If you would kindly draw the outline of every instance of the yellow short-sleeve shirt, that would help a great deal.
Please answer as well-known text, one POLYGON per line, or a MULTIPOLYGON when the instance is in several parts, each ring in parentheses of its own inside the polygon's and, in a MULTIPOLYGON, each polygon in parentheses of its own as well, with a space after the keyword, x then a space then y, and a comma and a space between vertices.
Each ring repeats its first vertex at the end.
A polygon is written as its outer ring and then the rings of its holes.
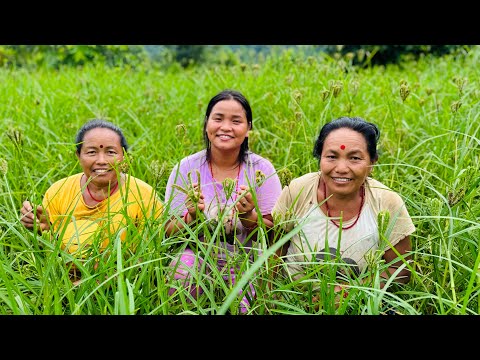
POLYGON ((62 248, 72 254, 83 254, 87 247, 97 242, 101 251, 118 236, 124 241, 126 236, 126 227, 132 223, 141 227, 147 219, 152 218, 157 219, 163 211, 163 206, 153 188, 145 182, 127 174, 123 184, 116 193, 93 207, 86 205, 82 195, 82 189, 80 183, 83 173, 79 173, 57 181, 47 190, 43 200, 43 207, 48 211, 49 219, 57 236, 62 242, 62 248))

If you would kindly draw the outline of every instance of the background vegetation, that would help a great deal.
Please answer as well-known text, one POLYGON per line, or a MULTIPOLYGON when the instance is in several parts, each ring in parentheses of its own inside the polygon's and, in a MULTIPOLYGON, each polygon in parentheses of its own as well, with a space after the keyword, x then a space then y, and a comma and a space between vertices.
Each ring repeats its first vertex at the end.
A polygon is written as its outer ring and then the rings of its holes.
MULTIPOLYGON (((249 314, 385 314, 479 314, 479 218, 479 105, 480 87, 477 68, 480 52, 479 46, 459 46, 398 53, 394 61, 376 63, 374 49, 341 47, 316 49, 310 46, 272 47, 269 52, 246 48, 217 48, 198 52, 198 59, 180 56, 182 48, 149 49, 129 46, 0 46, 0 99, 0 314, 212 314, 237 313, 238 291, 248 280, 255 283, 257 295, 249 314), (92 255, 92 260, 80 264, 85 274, 81 284, 74 286, 68 278, 68 263, 74 259, 60 250, 49 234, 38 235, 23 228, 18 220, 21 203, 26 197, 39 204, 44 192, 54 181, 80 171, 74 152, 74 136, 79 127, 90 118, 104 118, 122 126, 131 147, 129 173, 151 183, 163 198, 167 177, 174 164, 188 154, 202 149, 202 122, 208 99, 226 87, 242 91, 251 102, 254 117, 250 148, 272 161, 284 180, 319 169, 312 155, 313 142, 324 122, 343 115, 360 116, 379 125, 381 130, 380 157, 372 175, 403 196, 417 229, 412 238, 414 263, 412 281, 406 286, 388 285, 384 291, 378 287, 378 276, 385 264, 371 267, 367 286, 352 280, 349 294, 338 307, 333 306, 336 263, 329 267, 313 266, 307 274, 311 287, 293 283, 283 275, 272 277, 273 268, 283 264, 268 256, 276 249, 267 247, 261 227, 259 246, 263 251, 251 266, 243 253, 235 260, 239 265, 239 283, 228 286, 222 280, 222 274, 202 272, 198 278, 206 292, 196 301, 183 291, 168 297, 168 287, 177 285, 168 280, 166 266, 178 250, 196 238, 196 230, 168 239, 156 223, 141 232, 129 228, 129 238, 142 244, 134 255, 113 238, 109 252, 92 255), (321 284, 321 301, 317 309, 311 305, 313 284, 321 284), (99 269, 93 270, 94 260, 101 260, 99 269)), ((208 256, 220 236, 216 228, 207 237, 209 246, 201 250, 208 256)), ((280 237, 277 245, 288 240, 280 237)))

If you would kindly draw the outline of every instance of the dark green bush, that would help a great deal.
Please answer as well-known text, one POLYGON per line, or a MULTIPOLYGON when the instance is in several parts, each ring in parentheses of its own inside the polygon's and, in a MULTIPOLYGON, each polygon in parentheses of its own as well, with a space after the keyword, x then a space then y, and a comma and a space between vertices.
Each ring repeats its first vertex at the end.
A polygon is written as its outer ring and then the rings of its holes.
POLYGON ((0 66, 23 67, 37 67, 58 68, 62 66, 82 66, 90 63, 103 64, 109 66, 121 66, 126 65, 135 67, 145 63, 148 59, 148 55, 143 45, 4 45, 0 47, 0 66))

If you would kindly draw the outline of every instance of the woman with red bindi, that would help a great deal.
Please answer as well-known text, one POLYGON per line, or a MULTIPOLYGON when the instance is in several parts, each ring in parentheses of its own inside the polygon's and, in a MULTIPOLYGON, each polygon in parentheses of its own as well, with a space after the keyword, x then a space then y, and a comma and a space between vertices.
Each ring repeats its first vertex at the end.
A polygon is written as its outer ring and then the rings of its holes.
MULTIPOLYGON (((118 235, 122 241, 126 240, 128 224, 136 224, 138 228, 142 227, 150 216, 156 218, 161 215, 162 205, 153 188, 145 182, 122 171, 128 145, 121 128, 105 120, 94 119, 84 124, 77 133, 75 138, 76 154, 82 171, 55 182, 45 193, 42 205, 35 205, 27 200, 22 203, 20 221, 26 228, 42 232, 52 230, 56 241, 60 242, 62 250, 81 260, 93 252, 103 252, 111 241, 118 235)), ((76 270, 73 281, 79 281, 79 274, 76 270)))
MULTIPOLYGON (((371 176, 372 169, 378 159, 377 147, 380 131, 376 125, 358 117, 341 117, 326 124, 322 127, 313 149, 313 154, 319 161, 319 171, 306 174, 294 180, 284 188, 272 212, 279 223, 279 233, 290 231, 300 223, 303 229, 296 233, 283 249, 289 274, 296 280, 305 275, 305 268, 310 263, 324 263, 326 259, 349 271, 354 277, 363 276, 371 269, 367 257, 377 251, 381 252, 381 259, 390 265, 381 274, 381 288, 391 276, 397 283, 408 283, 410 278, 410 272, 406 264, 411 261, 411 249, 410 236, 416 229, 400 195, 371 176), (388 234, 379 234, 378 216, 381 212, 389 214, 388 234), (381 240, 385 236, 389 238, 387 242, 381 240), (289 222, 287 214, 294 220, 289 222)), ((346 291, 344 284, 349 282, 344 275, 335 288, 336 291, 346 291)))

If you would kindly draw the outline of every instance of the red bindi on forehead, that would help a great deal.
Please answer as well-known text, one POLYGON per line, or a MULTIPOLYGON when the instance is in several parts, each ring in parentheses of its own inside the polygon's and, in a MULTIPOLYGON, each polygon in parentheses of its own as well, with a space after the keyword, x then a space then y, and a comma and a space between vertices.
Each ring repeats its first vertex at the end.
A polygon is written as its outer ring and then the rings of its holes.
POLYGON ((100 148, 103 148, 103 145, 101 143, 100 148))
POLYGON ((345 148, 345 145, 342 144, 341 146, 340 144, 340 148, 341 150, 345 150, 346 146, 345 148))

